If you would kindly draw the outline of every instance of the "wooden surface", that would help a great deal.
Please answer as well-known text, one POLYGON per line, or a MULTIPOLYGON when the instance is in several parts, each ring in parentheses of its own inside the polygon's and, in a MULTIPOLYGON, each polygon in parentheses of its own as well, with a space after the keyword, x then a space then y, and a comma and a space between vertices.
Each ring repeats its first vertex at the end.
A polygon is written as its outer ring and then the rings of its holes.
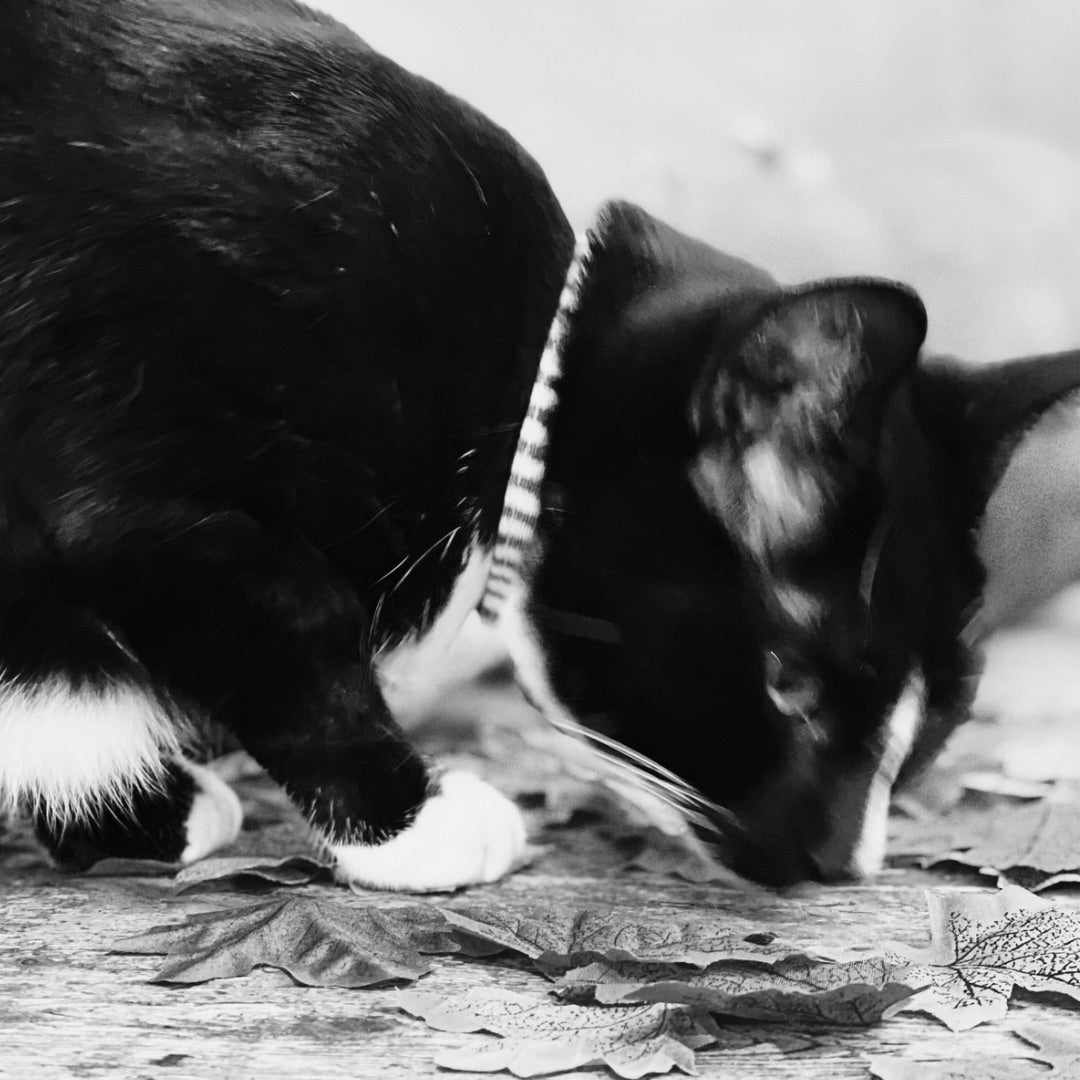
MULTIPOLYGON (((438 1033, 395 1008, 393 989, 347 990, 299 987, 282 973, 263 969, 246 977, 177 988, 148 984, 159 957, 115 955, 108 948, 116 938, 222 905, 223 896, 172 897, 169 879, 62 878, 25 853, 10 859, 0 890, 3 943, 0 947, 0 1076, 29 1080, 77 1077, 144 1078, 292 1076, 324 1079, 436 1076, 435 1051, 480 1037, 438 1033)), ((631 921, 636 910, 711 911, 720 924, 729 913, 747 917, 802 942, 827 948, 878 938, 920 939, 925 923, 923 887, 948 884, 942 876, 889 875, 864 887, 803 889, 796 895, 748 895, 718 887, 696 887, 648 874, 629 873, 614 878, 551 874, 542 865, 499 886, 472 891, 470 899, 493 902, 530 900, 571 907, 606 905, 623 908, 631 921)), ((863 1056, 868 1053, 936 1059, 949 1057, 1000 1058, 1020 1055, 1023 1045, 1000 1024, 953 1035, 936 1023, 913 1015, 896 1018, 869 1031, 805 1030, 811 1044, 803 1051, 783 1054, 766 1045, 739 1052, 700 1051, 698 1058, 701 1076, 837 1078, 868 1076, 863 1056)), ((523 961, 504 958, 479 962, 437 957, 437 969, 420 982, 424 989, 452 994, 473 986, 489 985, 542 994, 548 984, 523 961)), ((1035 1003, 1020 1003, 1011 1019, 1078 1024, 1075 1013, 1035 1003)), ((379 897, 356 897, 352 903, 378 903, 379 897)), ((1031 1077, 1044 1071, 1031 1062, 1031 1077)))
MULTIPOLYGON (((33 1080, 109 1077, 117 1080, 282 1077, 324 1079, 447 1076, 431 1063, 436 1050, 486 1036, 439 1034, 395 1007, 395 989, 349 990, 299 987, 282 973, 262 968, 249 976, 178 988, 148 983, 161 958, 112 954, 109 946, 117 939, 191 914, 257 898, 232 890, 175 896, 169 877, 67 877, 53 870, 24 833, 0 841, 0 1077, 33 1080)), ((721 925, 730 914, 749 919, 792 940, 824 949, 893 940, 920 943, 926 939, 925 887, 988 887, 988 879, 895 869, 866 884, 848 887, 806 887, 784 894, 686 882, 628 868, 624 840, 611 839, 609 827, 595 821, 543 830, 540 840, 552 847, 537 863, 501 884, 469 892, 470 902, 539 902, 560 907, 612 906, 632 922, 637 912, 708 913, 721 925)), ((1020 1076, 1043 1076, 1047 1070, 1021 1058, 1025 1047, 1008 1030, 1015 1022, 1036 1020, 1074 1029, 1080 1022, 1077 1011, 1030 999, 1013 1004, 1008 1024, 989 1024, 960 1035, 917 1015, 899 1017, 870 1030, 808 1029, 802 1050, 783 1053, 765 1044, 746 1051, 703 1051, 698 1054, 700 1076, 748 1080, 768 1077, 828 1080, 868 1076, 865 1054, 884 1054, 930 1061, 947 1058, 1017 1059, 1020 1076)), ((543 995, 548 985, 524 960, 504 957, 479 961, 437 957, 435 970, 420 981, 422 989, 452 993, 487 984, 543 995)), ((382 898, 319 884, 293 893, 328 893, 345 903, 378 904, 382 898)), ((498 692, 486 691, 478 698, 462 699, 461 712, 500 710, 498 692)), ((1052 896, 1060 903, 1080 906, 1080 891, 1056 890, 1052 896)), ((968 739, 985 740, 989 728, 973 726, 968 739)), ((452 714, 442 737, 455 734, 452 714)), ((612 1075, 599 1068, 580 1075, 612 1075)), ((267 814, 256 805, 253 822, 267 814)))

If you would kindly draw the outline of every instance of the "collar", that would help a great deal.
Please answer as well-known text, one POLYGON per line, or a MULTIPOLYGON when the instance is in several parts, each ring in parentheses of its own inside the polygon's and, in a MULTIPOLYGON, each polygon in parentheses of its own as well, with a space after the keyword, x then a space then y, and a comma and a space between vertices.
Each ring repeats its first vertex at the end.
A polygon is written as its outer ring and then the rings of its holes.
POLYGON ((577 309, 595 238, 591 231, 578 236, 571 262, 565 277, 557 308, 544 345, 512 463, 490 567, 478 611, 487 622, 496 620, 508 599, 522 586, 525 556, 534 541, 541 510, 541 494, 545 472, 550 422, 558 406, 564 350, 571 321, 577 309))

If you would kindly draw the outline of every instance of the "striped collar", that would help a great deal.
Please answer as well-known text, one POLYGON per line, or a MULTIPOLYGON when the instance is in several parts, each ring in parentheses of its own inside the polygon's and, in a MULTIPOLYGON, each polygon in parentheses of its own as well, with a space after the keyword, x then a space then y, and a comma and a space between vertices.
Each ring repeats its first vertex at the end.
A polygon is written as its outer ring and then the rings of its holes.
POLYGON ((541 511, 541 496, 548 447, 549 423, 558 405, 564 349, 571 320, 576 312, 593 242, 593 233, 579 235, 564 282, 556 312, 543 349, 524 420, 522 424, 506 490, 489 573, 478 609, 484 620, 495 621, 509 597, 523 584, 525 555, 534 540, 541 511))

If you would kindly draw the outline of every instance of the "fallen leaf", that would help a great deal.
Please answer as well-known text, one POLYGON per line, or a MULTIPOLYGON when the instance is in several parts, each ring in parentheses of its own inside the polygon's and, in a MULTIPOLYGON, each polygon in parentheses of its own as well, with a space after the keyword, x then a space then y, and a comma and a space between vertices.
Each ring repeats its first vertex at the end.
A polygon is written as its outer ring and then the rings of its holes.
POLYGON ((928 893, 932 945, 923 951, 895 945, 896 956, 906 956, 912 964, 906 976, 908 982, 925 984, 927 988, 904 1004, 899 1011, 922 1011, 936 1017, 953 1030, 965 1030, 988 1020, 1004 1018, 1014 986, 1037 992, 1056 992, 1080 1001, 1080 912, 1059 907, 1014 885, 995 893, 928 893))
POLYGON ((962 783, 966 790, 982 794, 1006 797, 1014 799, 1033 800, 1047 797, 1053 792, 1054 783, 1050 781, 1039 781, 1027 780, 1010 776, 1002 772, 990 770, 977 770, 963 774, 962 783))
POLYGON ((615 960, 669 961, 704 966, 721 957, 729 959, 764 959, 790 955, 797 950, 776 941, 773 934, 762 931, 756 923, 726 914, 690 919, 643 915, 639 910, 625 916, 613 909, 592 909, 561 911, 539 906, 498 908, 470 906, 441 909, 449 924, 472 936, 497 944, 542 962, 545 969, 566 969, 581 957, 599 956, 615 960))
POLYGON ((275 859, 271 857, 253 855, 207 858, 183 868, 176 876, 176 894, 212 884, 250 885, 254 884, 291 886, 307 884, 317 880, 332 880, 332 873, 329 865, 307 856, 296 855, 275 859))
POLYGON ((999 809, 983 816, 977 836, 963 839, 951 850, 933 855, 923 861, 928 866, 948 861, 972 867, 983 873, 999 875, 999 884, 1018 884, 1035 892, 1058 883, 1077 880, 1080 870, 1080 804, 1044 800, 1035 803, 999 809))
POLYGON ((740 879, 731 871, 719 864, 691 834, 673 836, 655 828, 648 828, 634 839, 639 849, 627 863, 627 867, 675 877, 696 884, 717 882, 731 884, 739 883, 740 879))
POLYGON ((302 985, 360 987, 395 980, 414 980, 432 968, 419 954, 460 950, 437 909, 424 905, 405 905, 381 908, 348 906, 336 902, 303 898, 289 898, 191 916, 185 922, 152 928, 149 932, 120 940, 113 948, 116 953, 167 954, 166 961, 150 982, 190 983, 246 975, 259 965, 280 968, 302 985))
POLYGON ((621 1077, 634 1078, 669 1072, 673 1067, 694 1074, 694 1050, 716 1042, 717 1028, 706 1015, 664 1004, 605 1009, 565 1005, 496 988, 475 988, 451 998, 423 991, 404 991, 397 996, 400 1007, 438 1030, 454 1032, 487 1031, 504 1037, 500 1040, 441 1052, 435 1058, 436 1066, 455 1070, 492 1072, 505 1069, 522 1078, 604 1063, 621 1077))
POLYGON ((579 990, 591 984, 595 1000, 603 1004, 619 1002, 662 1002, 690 1005, 728 1016, 771 1022, 825 1023, 864 1027, 877 1022, 898 1003, 922 988, 907 981, 905 964, 878 957, 834 964, 798 955, 772 964, 722 961, 699 971, 684 966, 600 962, 568 972, 559 985, 579 990))
POLYGON ((927 816, 920 818, 901 817, 896 815, 890 816, 888 834, 888 855, 890 860, 917 860, 919 866, 927 866, 939 853, 963 850, 980 841, 985 834, 988 812, 985 808, 977 809, 961 804, 943 816, 927 816))

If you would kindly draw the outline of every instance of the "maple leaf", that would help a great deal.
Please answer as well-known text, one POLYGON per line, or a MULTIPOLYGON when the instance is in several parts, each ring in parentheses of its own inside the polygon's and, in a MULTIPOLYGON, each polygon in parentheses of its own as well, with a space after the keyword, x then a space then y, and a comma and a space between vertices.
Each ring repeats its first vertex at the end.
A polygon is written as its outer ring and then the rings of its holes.
POLYGON ((438 1030, 454 1032, 487 1031, 504 1037, 500 1040, 438 1053, 434 1064, 444 1068, 471 1071, 509 1071, 518 1077, 528 1077, 604 1063, 621 1077, 637 1078, 677 1069, 694 1074, 694 1050, 715 1042, 719 1032, 704 1014, 664 1004, 605 1009, 552 1003, 548 1000, 494 988, 473 988, 462 996, 449 997, 422 991, 404 991, 398 994, 398 1005, 438 1030))
POLYGON ((617 911, 596 909, 561 911, 539 906, 500 908, 470 906, 441 909, 449 924, 472 937, 501 945, 539 961, 545 970, 559 970, 573 966, 575 957, 600 956, 615 960, 672 961, 704 966, 719 957, 738 959, 762 959, 789 955, 797 950, 776 942, 774 936, 750 921, 726 914, 720 926, 715 917, 682 920, 663 916, 644 916, 638 911, 624 922, 617 911))
POLYGON ((982 817, 974 834, 957 838, 952 849, 929 857, 922 862, 927 866, 949 861, 973 867, 983 873, 999 874, 999 884, 1017 884, 1036 892, 1059 883, 1080 880, 1080 806, 1074 803, 1043 800, 1032 804, 1003 808, 982 817))
POLYGON ((277 858, 253 855, 206 858, 183 868, 175 877, 177 894, 208 885, 282 885, 291 886, 307 884, 317 880, 332 880, 332 872, 329 865, 304 855, 296 855, 277 858))
POLYGON ((559 982, 574 992, 591 985, 595 1000, 604 1004, 629 1001, 678 1003, 729 1016, 772 1022, 824 1023, 865 1026, 878 1022, 900 1002, 920 989, 908 983, 905 964, 878 957, 834 964, 803 956, 795 956, 773 963, 719 961, 701 970, 675 965, 600 962, 570 971, 559 982))
POLYGON ((459 951, 438 910, 425 905, 405 905, 381 908, 348 906, 335 902, 305 898, 288 898, 192 916, 182 923, 158 927, 116 943, 113 952, 168 955, 166 961, 150 982, 189 983, 246 975, 259 965, 280 968, 302 985, 360 987, 396 980, 414 980, 432 968, 420 953, 459 951))
POLYGON ((1030 991, 1055 991, 1080 1001, 1080 912, 1061 908, 1014 885, 995 893, 928 893, 932 945, 923 951, 895 945, 897 959, 906 956, 911 965, 905 977, 909 982, 925 984, 927 988, 904 1004, 899 1011, 919 1010, 935 1016, 953 1030, 965 1030, 988 1020, 1004 1018, 1013 988, 1018 986, 1030 991))

